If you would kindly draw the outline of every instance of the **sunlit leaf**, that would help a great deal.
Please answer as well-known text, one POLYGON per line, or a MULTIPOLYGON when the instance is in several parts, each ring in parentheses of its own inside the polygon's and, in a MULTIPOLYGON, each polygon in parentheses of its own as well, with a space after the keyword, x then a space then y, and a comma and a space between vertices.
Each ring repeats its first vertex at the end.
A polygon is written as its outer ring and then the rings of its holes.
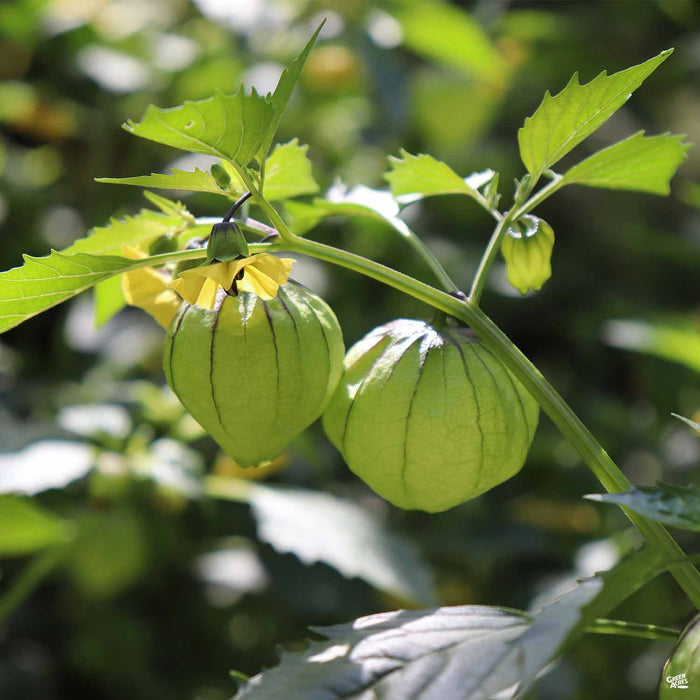
POLYGON ((231 184, 226 191, 221 188, 211 173, 195 168, 195 171, 185 171, 177 169, 172 169, 170 174, 162 174, 154 173, 150 175, 121 178, 98 178, 97 182, 112 184, 130 185, 149 188, 177 190, 223 194, 231 196, 242 195, 245 189, 237 173, 231 173, 231 184))
POLYGON ((191 225, 191 219, 179 215, 162 213, 151 210, 144 209, 134 216, 127 216, 122 219, 111 219, 108 225, 92 229, 86 237, 79 239, 69 247, 60 252, 63 254, 86 253, 97 255, 109 255, 121 253, 125 247, 149 242, 165 235, 175 235, 191 225))
POLYGON ((236 697, 264 700, 281 697, 421 698, 421 700, 509 698, 522 695, 546 666, 603 611, 608 611, 658 572, 659 558, 655 552, 640 551, 606 574, 584 580, 563 596, 533 613, 487 606, 471 605, 416 611, 397 611, 360 618, 350 623, 313 629, 327 639, 312 642, 303 653, 283 653, 279 666, 264 671, 246 683, 236 697))
POLYGON ((246 482, 242 488, 239 481, 219 478, 207 481, 209 495, 240 498, 243 488, 244 498, 250 505, 257 524, 259 538, 273 546, 277 551, 293 553, 307 565, 320 561, 335 568, 347 577, 360 577, 376 587, 408 601, 429 604, 435 600, 435 593, 429 569, 412 544, 400 535, 389 530, 377 517, 354 503, 321 492, 265 486, 246 482))
POLYGON ((684 137, 667 134, 646 138, 643 131, 638 133, 591 156, 570 169, 563 177, 564 184, 579 184, 595 187, 624 190, 633 190, 665 195, 670 194, 670 181, 685 158, 691 145, 683 142, 684 137))
POLYGON ((210 155, 230 160, 245 168, 258 153, 273 127, 275 116, 275 108, 270 100, 256 93, 246 94, 242 90, 234 95, 216 94, 212 97, 198 101, 186 101, 183 105, 168 109, 162 109, 152 105, 148 107, 140 124, 129 120, 123 127, 132 134, 186 151, 210 155))
POLYGON ((0 273, 0 333, 5 331, 46 310, 61 303, 111 276, 124 272, 140 262, 116 256, 98 256, 81 253, 69 254, 52 251, 50 255, 43 257, 24 256, 25 265, 0 273))
POLYGON ((646 517, 673 527, 691 530, 700 531, 700 489, 696 486, 683 486, 659 482, 653 487, 636 487, 624 493, 604 494, 590 494, 584 497, 597 502, 614 504, 627 508, 646 517))
POLYGON ((495 173, 490 169, 464 179, 459 176, 445 163, 425 154, 413 155, 402 149, 400 158, 389 156, 390 169, 383 177, 389 182, 393 194, 400 203, 409 203, 428 196, 451 194, 464 194, 475 199, 482 199, 478 192, 478 188, 489 182, 495 173))
POLYGON ((318 192, 319 188, 313 177, 311 163, 307 155, 308 145, 299 145, 297 138, 283 145, 277 145, 265 163, 265 177, 263 189, 264 195, 270 200, 281 200, 318 192))
POLYGON ((39 507, 27 499, 10 496, 0 496, 0 556, 14 556, 27 554, 57 544, 65 542, 70 536, 71 530, 69 524, 39 507))
POLYGON ((609 76, 605 70, 589 83, 580 85, 577 72, 565 88, 554 97, 547 91, 542 102, 533 115, 527 118, 518 133, 521 158, 530 173, 537 177, 554 164, 597 129, 625 103, 630 96, 659 65, 673 52, 669 49, 646 62, 609 76))
POLYGON ((603 330, 603 336, 606 342, 613 346, 652 355, 676 362, 700 373, 700 325, 692 319, 667 320, 652 322, 628 319, 612 320, 606 323, 603 330))

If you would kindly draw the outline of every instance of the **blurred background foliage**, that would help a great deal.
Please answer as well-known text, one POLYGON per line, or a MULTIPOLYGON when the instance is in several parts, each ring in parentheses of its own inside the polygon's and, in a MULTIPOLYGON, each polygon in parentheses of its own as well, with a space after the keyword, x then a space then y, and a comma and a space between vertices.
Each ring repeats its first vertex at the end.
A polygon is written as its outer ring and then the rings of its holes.
MULTIPOLYGON (((250 675, 275 662, 275 644, 299 649, 307 625, 330 624, 401 606, 478 603, 528 608, 539 595, 580 575, 607 568, 636 541, 621 513, 580 499, 601 488, 545 417, 523 473, 477 500, 436 516, 390 508, 349 472, 316 425, 295 441, 275 465, 255 472, 239 470, 192 422, 166 388, 160 367, 163 333, 149 317, 127 308, 103 327, 94 327, 91 295, 84 295, 3 335, 0 345, 0 491, 32 497, 0 500, 0 698, 31 700, 70 699, 217 700, 234 694, 231 668, 250 675)), ((677 51, 620 112, 573 154, 576 159, 636 131, 686 133, 690 141, 700 141, 700 8, 691 0, 568 2, 488 0, 455 3, 354 0, 16 0, 0 4, 0 254, 3 270, 21 263, 21 252, 39 255, 67 245, 91 228, 147 205, 137 189, 96 184, 92 178, 209 167, 208 161, 134 139, 119 128, 151 103, 166 107, 246 85, 267 92, 323 16, 328 20, 277 136, 308 143, 316 177, 325 190, 338 176, 347 184, 382 188, 387 156, 402 147, 442 158, 463 175, 489 167, 499 170, 506 197, 521 172, 516 131, 548 89, 556 93, 577 70, 583 81, 636 64, 671 46, 677 51)), ((501 263, 493 270, 483 307, 562 392, 635 484, 697 483, 700 442, 670 412, 700 419, 700 319, 700 150, 695 148, 678 174, 671 198, 570 187, 538 210, 556 231, 552 279, 539 294, 522 298, 508 284, 501 263)), ((591 635, 545 676, 531 698, 651 698, 670 644, 591 635)), ((347 272, 301 260, 297 276, 326 298, 340 319, 348 346, 376 325, 400 316, 430 317, 420 303, 347 272)), ((404 215, 466 288, 489 235, 489 218, 467 198, 441 197, 410 206, 404 215)), ((401 241, 377 220, 336 218, 310 234, 431 280, 401 241)), ((618 613, 625 619, 681 627, 692 610, 672 580, 666 575, 633 596, 618 613)), ((222 215, 222 201, 207 194, 181 197, 196 216, 222 215)), ((683 545, 693 548, 690 534, 678 533, 683 545)))

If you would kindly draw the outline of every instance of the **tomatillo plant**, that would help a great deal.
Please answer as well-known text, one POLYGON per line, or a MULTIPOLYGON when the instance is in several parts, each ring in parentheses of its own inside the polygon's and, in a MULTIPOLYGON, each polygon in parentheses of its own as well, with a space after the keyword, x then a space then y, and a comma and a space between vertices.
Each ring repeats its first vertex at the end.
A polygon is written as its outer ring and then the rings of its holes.
MULTIPOLYGON (((632 485, 560 395, 479 306, 487 278, 500 251, 505 257, 509 281, 522 293, 540 289, 550 275, 555 231, 531 212, 559 189, 574 184, 668 195, 670 180, 689 149, 682 136, 635 134, 560 173, 551 168, 606 121, 672 52, 666 51, 644 63, 581 85, 576 77, 557 95, 548 94, 517 135, 526 174, 518 181, 511 207, 499 207, 498 174, 489 169, 463 178, 445 164, 426 154, 389 157, 388 190, 379 195, 396 207, 430 196, 463 193, 491 215, 496 222, 468 294, 459 290, 435 255, 398 216, 378 214, 421 256, 436 281, 437 287, 357 254, 303 237, 285 217, 288 200, 317 192, 306 151, 296 140, 271 148, 281 116, 319 31, 283 73, 273 94, 217 95, 169 109, 148 108, 141 121, 124 125, 134 135, 185 151, 219 158, 211 170, 117 179, 103 177, 103 182, 215 193, 231 206, 223 220, 193 217, 180 203, 148 194, 157 209, 100 231, 44 258, 25 257, 25 265, 0 274, 0 330, 5 330, 112 277, 121 276, 123 302, 145 309, 166 329, 164 365, 168 383, 191 414, 239 465, 253 468, 278 457, 290 440, 321 415, 328 436, 354 472, 385 498, 399 507, 437 512, 476 497, 514 475, 524 466, 542 408, 610 494, 629 491, 632 485), (293 280, 293 259, 276 253, 309 256, 372 278, 426 303, 434 316, 430 323, 414 319, 391 319, 355 344, 345 357, 340 324, 324 300, 293 280), (266 223, 238 213, 247 199, 261 211, 266 223)), ((513 686, 523 693, 541 669, 586 631, 618 633, 653 638, 675 638, 677 631, 599 619, 654 575, 668 568, 695 607, 700 609, 700 575, 656 515, 624 504, 623 510, 649 545, 607 573, 585 581, 554 604, 529 613, 479 606, 390 613, 323 630, 329 641, 313 643, 305 653, 285 656, 279 669, 256 676, 243 686, 240 697, 304 697, 337 687, 346 695, 372 690, 383 697, 489 697, 513 686), (417 643, 424 629, 444 629, 427 647, 417 643)), ((372 206, 338 193, 306 203, 307 219, 316 223, 329 216, 372 206)))

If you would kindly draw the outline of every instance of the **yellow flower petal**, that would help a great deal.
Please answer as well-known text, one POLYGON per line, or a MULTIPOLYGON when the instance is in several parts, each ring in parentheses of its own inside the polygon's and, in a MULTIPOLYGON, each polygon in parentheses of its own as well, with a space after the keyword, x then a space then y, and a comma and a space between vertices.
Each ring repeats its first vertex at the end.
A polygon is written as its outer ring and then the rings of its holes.
POLYGON ((168 286, 168 281, 166 277, 152 268, 142 268, 126 272, 122 278, 122 290, 128 304, 142 309, 149 313, 163 327, 167 329, 170 325, 180 305, 180 301, 177 295, 168 286))
POLYGON ((213 309, 218 288, 230 291, 237 275, 244 269, 243 278, 237 281, 237 290, 254 293, 267 301, 275 297, 280 285, 285 284, 290 274, 293 259, 277 257, 266 253, 262 253, 238 260, 194 268, 184 271, 176 281, 171 284, 180 296, 188 302, 204 308, 213 309))
POLYGON ((213 309, 219 287, 217 283, 214 279, 208 278, 204 282, 196 301, 197 306, 211 310, 213 309))
POLYGON ((281 258, 265 253, 247 258, 250 262, 246 268, 243 278, 238 284, 238 290, 254 293, 262 299, 267 300, 274 298, 277 294, 279 287, 287 282, 294 259, 281 258))

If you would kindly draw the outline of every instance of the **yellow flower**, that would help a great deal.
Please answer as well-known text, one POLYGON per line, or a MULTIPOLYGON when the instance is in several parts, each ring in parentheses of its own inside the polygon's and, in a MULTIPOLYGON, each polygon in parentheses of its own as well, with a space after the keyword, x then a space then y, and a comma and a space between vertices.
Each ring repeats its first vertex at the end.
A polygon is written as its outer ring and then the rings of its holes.
POLYGON ((252 292, 264 300, 270 300, 276 296, 279 287, 287 282, 294 259, 280 258, 267 253, 261 253, 237 260, 189 269, 181 273, 179 278, 170 284, 185 301, 203 308, 213 309, 218 289, 252 292))
MULTIPOLYGON (((163 274, 151 268, 140 268, 125 273, 122 277, 122 291, 128 304, 141 308, 150 314, 163 327, 167 329, 170 325, 180 305, 181 301, 175 292, 169 288, 169 279, 163 274)), ((133 259, 144 258, 146 254, 136 248, 128 247, 124 251, 125 256, 133 259)))

